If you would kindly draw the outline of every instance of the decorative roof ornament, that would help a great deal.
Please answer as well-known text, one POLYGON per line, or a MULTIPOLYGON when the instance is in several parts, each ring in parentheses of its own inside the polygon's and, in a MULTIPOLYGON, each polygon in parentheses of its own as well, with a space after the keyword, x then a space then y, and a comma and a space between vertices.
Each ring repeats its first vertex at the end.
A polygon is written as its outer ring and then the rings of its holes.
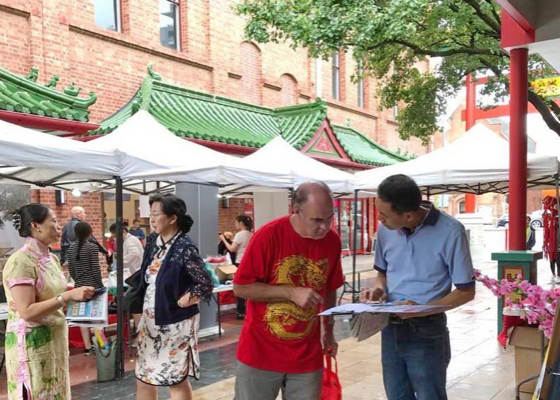
POLYGON ((25 79, 29 80, 33 82, 37 82, 38 76, 38 68, 34 67, 32 67, 29 72, 28 75, 25 76, 25 79))
POLYGON ((39 68, 31 68, 27 76, 18 76, 0 67, 0 103, 0 110, 26 113, 44 117, 58 118, 81 122, 89 122, 89 112, 88 107, 96 102, 97 96, 91 91, 88 97, 81 98, 77 96, 80 91, 74 84, 62 91, 57 91, 56 86, 60 79, 58 75, 53 75, 50 81, 45 85, 37 83, 39 68))
POLYGON ((58 76, 57 75, 53 75, 51 79, 46 85, 46 87, 53 88, 53 89, 56 88, 57 84, 58 81, 60 80, 58 76))
POLYGON ((161 75, 158 74, 153 71, 153 66, 152 64, 148 64, 147 70, 150 77, 155 80, 161 81, 162 79, 161 75))
POLYGON ((71 81, 71 85, 67 88, 64 89, 64 93, 71 96, 76 97, 77 97, 82 88, 78 87, 75 87, 75 83, 71 81))

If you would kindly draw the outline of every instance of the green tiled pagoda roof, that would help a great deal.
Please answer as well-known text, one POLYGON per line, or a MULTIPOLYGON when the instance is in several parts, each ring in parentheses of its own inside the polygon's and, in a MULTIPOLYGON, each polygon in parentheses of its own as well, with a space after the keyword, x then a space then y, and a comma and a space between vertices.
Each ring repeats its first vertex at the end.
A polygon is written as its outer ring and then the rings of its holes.
MULTIPOLYGON (((89 136, 103 135, 111 132, 140 109, 148 110, 158 121, 178 136, 255 148, 260 148, 277 136, 281 136, 296 148, 301 149, 315 134, 327 116, 327 105, 321 98, 312 103, 274 109, 261 107, 205 93, 198 92, 162 82, 160 77, 148 67, 149 74, 145 79, 141 87, 129 102, 113 115, 102 122, 97 130, 88 132, 89 136)), ((340 127, 337 137, 348 154, 355 162, 368 165, 388 165, 405 159, 384 149, 355 130, 340 127)))
POLYGON ((61 92, 56 90, 56 85, 59 79, 55 74, 46 86, 37 83, 38 69, 33 67, 27 77, 20 77, 0 67, 0 110, 10 111, 82 122, 88 122, 89 118, 88 107, 95 103, 97 97, 92 91, 89 98, 81 98, 77 97, 81 89, 72 85, 61 92))
POLYGON ((120 110, 100 124, 100 128, 88 134, 97 135, 109 133, 115 129, 140 108, 146 109, 161 123, 178 136, 219 142, 257 148, 263 146, 275 137, 280 135, 297 148, 301 148, 314 134, 326 116, 326 105, 323 101, 307 104, 275 109, 260 107, 221 97, 182 88, 148 77, 130 102, 120 110))
POLYGON ((407 161, 407 159, 384 148, 375 142, 359 132, 351 128, 341 126, 333 125, 334 132, 346 153, 357 163, 375 166, 384 166, 394 164, 400 162, 407 161))
POLYGON ((288 107, 280 108, 274 110, 279 122, 282 136, 289 143, 299 150, 311 139, 327 116, 327 110, 326 103, 320 99, 312 103, 292 106, 288 107))

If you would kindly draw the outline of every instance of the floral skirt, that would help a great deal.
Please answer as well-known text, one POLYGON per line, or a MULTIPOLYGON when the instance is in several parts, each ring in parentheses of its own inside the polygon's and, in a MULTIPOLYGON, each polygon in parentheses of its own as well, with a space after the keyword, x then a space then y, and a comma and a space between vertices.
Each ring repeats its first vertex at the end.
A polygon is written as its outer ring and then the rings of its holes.
POLYGON ((135 374, 138 379, 145 383, 157 386, 170 386, 182 383, 189 375, 199 379, 200 375, 200 365, 198 349, 199 314, 191 318, 177 323, 166 325, 156 325, 154 312, 156 291, 155 284, 149 284, 147 288, 144 303, 144 307, 137 340, 138 352, 135 374))

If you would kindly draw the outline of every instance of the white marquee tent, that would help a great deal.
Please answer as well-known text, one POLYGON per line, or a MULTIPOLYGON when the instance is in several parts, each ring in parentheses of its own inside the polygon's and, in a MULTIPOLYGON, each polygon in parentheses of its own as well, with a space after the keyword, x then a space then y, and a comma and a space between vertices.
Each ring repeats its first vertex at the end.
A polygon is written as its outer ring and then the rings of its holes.
POLYGON ((77 141, 59 137, 29 129, 0 120, 0 183, 14 183, 18 182, 40 186, 54 185, 62 181, 68 181, 82 182, 91 179, 109 179, 120 174, 119 160, 114 151, 101 150, 90 148, 84 143, 77 141))
POLYGON ((226 185, 235 183, 252 184, 258 184, 269 181, 287 184, 289 177, 275 172, 268 172, 243 167, 239 158, 221 153, 184 139, 177 136, 162 125, 145 110, 140 110, 120 126, 112 133, 88 143, 88 148, 109 151, 115 151, 121 153, 120 166, 120 176, 126 180, 141 180, 185 182, 220 185, 226 185))
MULTIPOLYGON (((354 191, 354 178, 352 174, 340 170, 327 165, 308 156, 300 152, 292 146, 281 137, 276 137, 260 149, 252 154, 245 157, 241 160, 241 165, 249 170, 258 171, 262 174, 271 174, 289 177, 289 182, 262 181, 261 186, 272 186, 278 188, 296 188, 302 183, 306 181, 323 181, 336 193, 350 193, 354 191)), ((253 187, 237 188, 241 191, 254 191, 260 189, 253 187)), ((235 190, 227 188, 225 190, 234 192, 235 190)))
MULTIPOLYGON (((501 138, 488 128, 481 124, 477 124, 462 136, 450 144, 425 155, 409 161, 389 166, 355 173, 356 189, 361 190, 376 190, 378 186, 386 177, 396 174, 404 174, 412 177, 425 193, 433 194, 458 192, 467 193, 482 194, 488 192, 507 192, 509 184, 509 144, 507 140, 501 138)), ((538 187, 546 185, 554 185, 558 171, 558 161, 556 157, 528 153, 527 169, 528 187, 538 187)))

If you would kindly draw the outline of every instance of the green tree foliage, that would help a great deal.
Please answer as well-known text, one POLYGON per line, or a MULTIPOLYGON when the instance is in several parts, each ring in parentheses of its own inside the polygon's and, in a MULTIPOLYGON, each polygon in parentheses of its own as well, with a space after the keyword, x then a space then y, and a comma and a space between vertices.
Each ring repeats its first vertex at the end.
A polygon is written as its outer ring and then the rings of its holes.
MULTIPOLYGON (((365 73, 381 81, 377 92, 381 107, 390 108, 398 104, 403 105, 399 110, 398 118, 400 138, 418 137, 425 142, 438 129, 437 119, 445 112, 447 99, 455 94, 464 84, 467 74, 493 74, 492 82, 484 87, 483 93, 491 96, 498 102, 508 95, 508 77, 509 55, 500 48, 501 9, 491 0, 241 0, 236 10, 247 18, 246 37, 257 42, 288 42, 295 48, 306 47, 310 56, 327 59, 336 50, 352 51, 353 57, 363 65, 365 73), (440 59, 429 72, 417 66, 431 57, 440 59)), ((560 134, 560 108, 554 103, 530 90, 529 100, 542 115, 549 128, 560 134)), ((540 58, 532 57, 530 61, 530 81, 550 75, 554 72, 540 58)))
POLYGON ((18 208, 28 203, 30 199, 30 194, 29 196, 30 189, 27 185, 1 184, 0 187, 0 227, 2 227, 5 221, 12 221, 12 213, 18 208))

